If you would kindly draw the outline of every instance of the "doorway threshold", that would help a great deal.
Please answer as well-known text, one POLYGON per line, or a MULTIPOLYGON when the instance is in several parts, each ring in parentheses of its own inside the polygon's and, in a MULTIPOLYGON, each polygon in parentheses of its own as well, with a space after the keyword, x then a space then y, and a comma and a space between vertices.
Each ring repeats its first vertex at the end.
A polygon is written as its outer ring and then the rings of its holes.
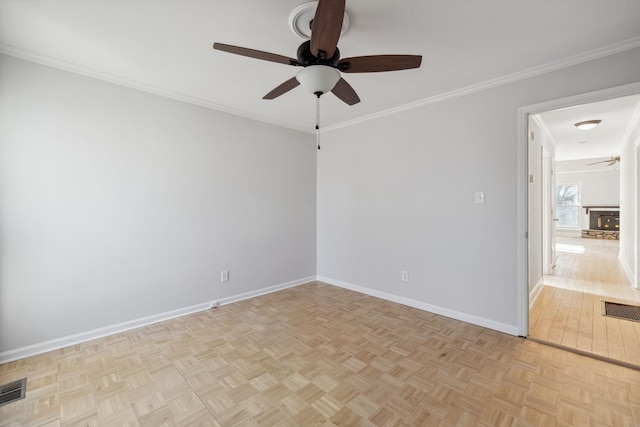
POLYGON ((601 355, 581 350, 567 346, 540 339, 528 336, 526 339, 533 342, 555 348, 567 351, 576 354, 598 360, 606 362, 631 369, 635 370, 640 371, 640 365, 601 355))

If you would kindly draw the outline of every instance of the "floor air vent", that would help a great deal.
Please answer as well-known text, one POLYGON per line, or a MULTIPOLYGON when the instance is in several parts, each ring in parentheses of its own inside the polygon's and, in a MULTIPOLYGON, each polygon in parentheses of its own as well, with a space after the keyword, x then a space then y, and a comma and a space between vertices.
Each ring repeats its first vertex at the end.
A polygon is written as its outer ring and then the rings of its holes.
POLYGON ((636 306, 616 303, 606 301, 602 301, 602 314, 606 316, 614 317, 619 319, 635 321, 640 323, 640 306, 636 306))
POLYGON ((0 406, 19 400, 25 397, 26 390, 26 386, 27 378, 22 379, 6 384, 0 386, 0 406))

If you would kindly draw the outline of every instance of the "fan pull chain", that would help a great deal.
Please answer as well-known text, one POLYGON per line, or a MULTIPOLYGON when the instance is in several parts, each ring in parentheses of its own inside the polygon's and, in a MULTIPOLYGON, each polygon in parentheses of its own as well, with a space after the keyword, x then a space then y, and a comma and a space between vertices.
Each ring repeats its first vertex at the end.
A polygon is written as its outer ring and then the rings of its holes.
POLYGON ((316 124, 315 128, 316 136, 317 149, 320 150, 320 130, 319 126, 320 120, 320 97, 322 94, 321 92, 317 92, 316 95, 317 96, 316 101, 316 124))

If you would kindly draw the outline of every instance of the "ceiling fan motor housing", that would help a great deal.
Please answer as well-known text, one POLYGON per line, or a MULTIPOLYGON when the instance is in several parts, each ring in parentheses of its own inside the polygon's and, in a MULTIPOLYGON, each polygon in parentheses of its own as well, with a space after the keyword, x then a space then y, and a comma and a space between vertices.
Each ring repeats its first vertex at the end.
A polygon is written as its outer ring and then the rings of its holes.
POLYGON ((340 59, 340 53, 338 48, 336 47, 334 55, 330 58, 318 57, 314 56, 311 52, 311 47, 310 49, 311 40, 304 42, 298 47, 297 53, 297 57, 299 61, 303 66, 316 65, 327 65, 336 68, 338 63, 340 59))

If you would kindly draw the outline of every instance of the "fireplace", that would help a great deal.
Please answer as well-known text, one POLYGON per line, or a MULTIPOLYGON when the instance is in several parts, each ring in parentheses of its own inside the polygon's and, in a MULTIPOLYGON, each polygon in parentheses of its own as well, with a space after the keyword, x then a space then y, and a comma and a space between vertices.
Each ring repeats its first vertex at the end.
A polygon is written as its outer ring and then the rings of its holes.
POLYGON ((584 206, 586 212, 589 216, 589 229, 586 230, 582 229, 582 237, 595 239, 618 240, 620 235, 619 230, 619 219, 620 211, 601 210, 592 210, 595 208, 618 208, 618 206, 584 206))
POLYGON ((592 210, 590 213, 589 230, 600 230, 619 231, 619 211, 596 211, 592 210))

